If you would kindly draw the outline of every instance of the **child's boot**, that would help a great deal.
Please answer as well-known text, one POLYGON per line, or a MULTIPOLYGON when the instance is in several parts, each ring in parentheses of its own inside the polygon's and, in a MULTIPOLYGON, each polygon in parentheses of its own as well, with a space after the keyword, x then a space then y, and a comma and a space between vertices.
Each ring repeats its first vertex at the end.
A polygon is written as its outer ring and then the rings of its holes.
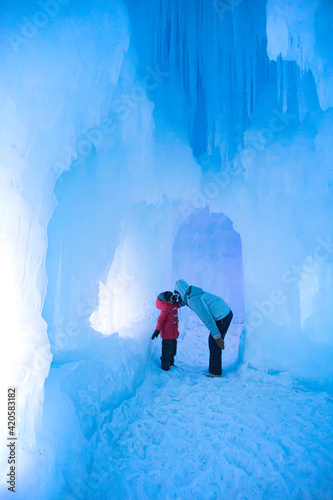
POLYGON ((161 358, 161 368, 165 371, 169 371, 170 369, 170 361, 168 360, 164 360, 166 359, 161 358))

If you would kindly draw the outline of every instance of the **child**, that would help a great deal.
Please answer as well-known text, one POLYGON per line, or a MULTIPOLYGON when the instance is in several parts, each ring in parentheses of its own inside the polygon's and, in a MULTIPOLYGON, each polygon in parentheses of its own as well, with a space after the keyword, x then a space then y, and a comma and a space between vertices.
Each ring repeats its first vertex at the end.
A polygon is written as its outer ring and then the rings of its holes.
POLYGON ((170 366, 174 365, 174 356, 176 355, 177 345, 177 339, 179 335, 178 328, 178 312, 179 304, 175 302, 175 298, 172 292, 166 291, 167 292, 160 293, 156 301, 156 307, 161 310, 155 331, 152 336, 152 340, 158 337, 159 333, 161 333, 162 345, 161 368, 166 371, 170 370, 170 366))

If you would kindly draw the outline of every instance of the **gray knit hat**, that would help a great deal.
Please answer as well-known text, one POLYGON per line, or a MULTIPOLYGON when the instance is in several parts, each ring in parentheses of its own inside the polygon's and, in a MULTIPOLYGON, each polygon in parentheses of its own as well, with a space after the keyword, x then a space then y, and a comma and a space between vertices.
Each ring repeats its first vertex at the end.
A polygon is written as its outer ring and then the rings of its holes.
POLYGON ((190 287, 190 286, 185 280, 181 279, 177 281, 175 285, 175 290, 179 292, 180 295, 183 302, 185 303, 185 295, 188 290, 190 287))

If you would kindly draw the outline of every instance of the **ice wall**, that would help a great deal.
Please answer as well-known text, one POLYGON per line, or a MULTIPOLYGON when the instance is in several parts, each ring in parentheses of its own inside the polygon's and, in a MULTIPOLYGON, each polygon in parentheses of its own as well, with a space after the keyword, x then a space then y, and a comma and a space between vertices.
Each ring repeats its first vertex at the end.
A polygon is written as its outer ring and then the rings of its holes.
MULTIPOLYGON (((171 90, 175 87, 185 103, 180 113, 192 147, 203 173, 200 190, 194 191, 188 213, 208 206, 212 212, 221 212, 230 218, 242 241, 244 265, 244 284, 247 332, 246 360, 253 364, 286 371, 309 381, 332 382, 332 376, 329 359, 332 353, 331 320, 332 315, 330 283, 332 255, 332 170, 329 159, 331 152, 329 137, 332 130, 331 87, 331 4, 327 2, 232 2, 207 2, 199 0, 194 4, 190 2, 155 2, 151 11, 153 44, 152 59, 171 75, 170 95, 177 95, 175 105, 178 109, 178 94, 171 90), (330 298, 323 307, 320 297, 322 293, 330 298), (320 362, 312 364, 313 354, 320 362)), ((178 126, 179 116, 170 111, 168 117, 178 126)), ((134 31, 139 29, 133 17, 134 31)))
POLYGON ((332 31, 333 5, 329 0, 320 0, 309 2, 282 0, 278 2, 267 0, 267 36, 268 44, 267 51, 270 59, 276 60, 280 56, 287 61, 296 61, 301 72, 311 71, 315 79, 320 105, 324 111, 332 106, 333 68, 332 54, 333 38, 332 31))
MULTIPOLYGON (((119 76, 120 67, 129 43, 129 30, 123 5, 114 2, 112 13, 97 9, 103 2, 95 2, 95 10, 86 10, 80 1, 67 4, 63 2, 46 2, 39 6, 30 2, 8 2, 2 6, 2 25, 0 45, 3 74, 0 85, 2 100, 0 133, 1 147, 1 196, 0 200, 1 250, 1 282, 0 286, 1 328, 1 395, 5 394, 9 385, 19 387, 19 427, 21 447, 30 447, 34 442, 35 423, 40 419, 44 381, 49 371, 51 356, 46 324, 41 315, 47 283, 45 264, 47 244, 46 230, 55 204, 53 189, 58 176, 70 167, 71 161, 80 154, 76 140, 84 132, 101 123, 107 116, 110 100, 119 76)), ((6 438, 5 409, 1 407, 1 437, 6 438)), ((4 444, 1 448, 1 463, 7 460, 4 444)), ((1 402, 5 404, 5 398, 1 396, 1 402)))
POLYGON ((188 217, 180 227, 174 240, 173 248, 172 274, 174 283, 181 275, 188 283, 199 284, 204 289, 224 298, 234 313, 233 323, 244 323, 244 309, 242 251, 240 235, 234 231, 232 223, 223 213, 210 213, 208 207, 188 217))
POLYGON ((256 101, 267 78, 267 62, 265 42, 265 18, 264 11, 265 1, 251 1, 235 2, 228 6, 227 2, 208 2, 204 0, 179 2, 173 0, 169 2, 157 1, 153 3, 152 21, 153 31, 153 60, 164 68, 171 68, 170 72, 174 81, 181 87, 186 99, 186 120, 190 142, 196 157, 208 154, 214 162, 228 161, 235 153, 256 101))
POLYGON ((22 252, 8 252, 15 268, 23 268, 22 274, 30 280, 25 284, 17 275, 13 277, 14 291, 8 295, 8 286, 2 288, 12 309, 20 297, 19 290, 37 297, 37 304, 28 303, 27 308, 35 316, 26 320, 29 326, 26 343, 22 343, 23 321, 16 311, 24 311, 22 300, 14 311, 8 309, 10 325, 16 327, 17 343, 22 346, 22 356, 15 361, 13 377, 4 381, 4 385, 17 384, 20 388, 20 444, 27 450, 32 446, 43 399, 43 386, 51 362, 50 341, 54 362, 51 376, 48 380, 43 426, 39 428, 39 445, 47 450, 47 459, 42 467, 42 482, 32 473, 29 451, 20 450, 21 464, 20 475, 21 483, 38 489, 40 495, 48 495, 47 484, 67 489, 70 478, 66 471, 75 473, 78 481, 85 482, 87 462, 92 459, 93 445, 92 437, 105 418, 109 418, 113 407, 129 396, 139 382, 147 353, 147 335, 152 325, 146 323, 152 312, 154 300, 162 285, 169 288, 173 236, 183 219, 179 209, 179 198, 190 201, 192 187, 199 187, 200 171, 186 139, 165 128, 161 137, 153 137, 152 103, 147 96, 148 91, 154 91, 168 75, 150 66, 145 67, 145 79, 136 78, 137 61, 134 48, 130 46, 130 30, 125 7, 114 2, 106 12, 104 3, 94 2, 94 6, 81 5, 74 3, 49 14, 47 25, 31 33, 29 39, 13 38, 12 33, 20 33, 28 21, 41 17, 24 3, 14 17, 13 4, 8 4, 8 29, 3 35, 3 44, 9 76, 17 66, 21 76, 4 82, 3 94, 7 100, 2 123, 15 116, 17 123, 10 128, 3 126, 4 150, 3 174, 9 194, 14 185, 18 212, 9 212, 9 200, 5 198, 9 240, 15 245, 15 223, 22 242, 22 252), (89 318, 98 304, 98 282, 115 275, 117 287, 112 283, 105 302, 99 304, 111 311, 112 325, 107 334, 120 330, 120 336, 105 338, 89 327, 89 318), (72 455, 65 445, 71 446, 60 420, 54 421, 55 407, 70 427, 79 422, 72 446, 82 451, 82 460, 78 460, 74 471, 71 467, 72 455), (24 228, 30 224, 39 230, 25 234, 24 228), (98 406, 91 405, 91 399, 99 398, 98 406), (12 163, 6 163, 10 151, 13 156, 12 163), (30 205, 30 215, 26 210, 25 201, 30 205), (21 357, 30 355, 31 363, 21 357), (14 325, 15 313, 20 320, 14 325), (179 183, 179 169, 183 177, 179 183))

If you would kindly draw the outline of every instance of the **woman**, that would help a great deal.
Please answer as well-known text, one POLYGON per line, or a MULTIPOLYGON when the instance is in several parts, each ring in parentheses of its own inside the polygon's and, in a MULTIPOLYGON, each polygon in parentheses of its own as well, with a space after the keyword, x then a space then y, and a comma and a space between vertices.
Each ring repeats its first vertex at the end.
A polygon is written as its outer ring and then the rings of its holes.
POLYGON ((215 377, 222 377, 222 349, 224 349, 224 338, 232 320, 233 314, 230 308, 224 300, 212 294, 205 292, 200 288, 194 286, 190 286, 185 280, 181 279, 176 282, 174 294, 178 297, 180 307, 186 305, 193 310, 205 325, 210 332, 209 339, 209 349, 210 353, 209 366, 209 371, 206 376, 215 377))

